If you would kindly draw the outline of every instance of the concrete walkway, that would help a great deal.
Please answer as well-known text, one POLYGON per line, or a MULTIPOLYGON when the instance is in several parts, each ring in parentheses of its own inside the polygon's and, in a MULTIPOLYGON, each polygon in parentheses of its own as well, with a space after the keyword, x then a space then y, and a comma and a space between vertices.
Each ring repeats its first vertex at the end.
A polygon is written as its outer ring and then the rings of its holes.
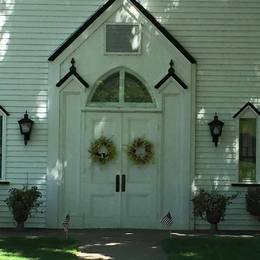
POLYGON ((155 230, 111 230, 104 229, 100 230, 87 230, 83 232, 77 232, 70 235, 76 238, 85 243, 79 248, 80 250, 79 256, 81 259, 102 260, 167 260, 167 255, 163 251, 161 247, 161 240, 168 237, 168 232, 155 230))

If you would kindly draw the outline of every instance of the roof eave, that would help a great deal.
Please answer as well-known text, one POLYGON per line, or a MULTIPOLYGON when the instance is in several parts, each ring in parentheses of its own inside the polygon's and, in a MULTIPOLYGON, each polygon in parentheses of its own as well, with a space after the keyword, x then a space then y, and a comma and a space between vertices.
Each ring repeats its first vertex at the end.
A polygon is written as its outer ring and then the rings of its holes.
MULTIPOLYGON (((98 17, 102 15, 116 0, 109 0, 102 6, 84 23, 71 35, 69 37, 60 47, 56 49, 52 55, 48 58, 49 61, 53 61, 68 47, 72 44, 74 40, 78 38, 94 21, 98 19, 98 17)), ((192 55, 191 56, 187 50, 176 40, 168 30, 157 21, 155 17, 138 2, 135 0, 128 0, 154 25, 179 51, 180 51, 184 56, 191 64, 195 64, 196 62, 192 55)))

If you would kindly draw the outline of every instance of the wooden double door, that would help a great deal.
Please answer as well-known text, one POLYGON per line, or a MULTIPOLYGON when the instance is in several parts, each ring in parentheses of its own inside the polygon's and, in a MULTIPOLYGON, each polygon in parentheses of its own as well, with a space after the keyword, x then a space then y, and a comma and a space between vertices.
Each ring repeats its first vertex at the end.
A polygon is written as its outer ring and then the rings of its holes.
POLYGON ((84 222, 86 227, 107 228, 114 228, 118 227, 125 228, 155 228, 159 225, 158 216, 160 193, 159 171, 160 165, 160 122, 161 118, 159 113, 123 113, 85 112, 83 136, 84 146, 82 153, 85 160, 83 160, 83 170, 81 184, 82 204, 82 208, 84 212, 84 222), (92 162, 89 156, 88 150, 92 141, 101 136, 105 136, 111 138, 117 149, 117 156, 115 160, 104 165, 100 165, 92 162), (154 158, 149 164, 141 166, 136 165, 130 161, 126 153, 127 145, 137 137, 143 137, 154 143, 154 158))

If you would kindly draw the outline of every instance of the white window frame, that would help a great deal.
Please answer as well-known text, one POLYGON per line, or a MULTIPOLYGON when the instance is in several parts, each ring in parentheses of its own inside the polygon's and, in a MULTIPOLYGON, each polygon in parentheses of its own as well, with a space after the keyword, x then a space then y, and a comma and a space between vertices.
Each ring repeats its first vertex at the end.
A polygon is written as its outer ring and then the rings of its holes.
POLYGON ((7 117, 6 113, 0 109, 0 115, 2 118, 2 148, 1 146, 2 152, 2 159, 1 157, 2 162, 1 173, 0 180, 5 180, 6 178, 6 135, 7 131, 6 127, 7 117))
POLYGON ((140 55, 142 54, 142 28, 141 24, 133 23, 106 23, 104 29, 104 54, 107 55, 140 55), (107 25, 127 25, 138 26, 139 28, 140 39, 140 43, 139 47, 138 52, 109 52, 106 50, 107 42, 106 43, 107 38, 106 37, 107 25))
POLYGON ((246 107, 248 108, 240 114, 237 119, 237 137, 238 135, 237 142, 237 148, 238 146, 237 153, 237 168, 238 166, 237 174, 237 183, 243 183, 241 184, 252 183, 259 183, 260 179, 260 174, 258 173, 260 170, 260 161, 258 160, 257 159, 259 154, 260 142, 260 135, 259 137, 260 131, 260 123, 258 117, 260 116, 254 111, 250 107, 246 107), (240 149, 239 145, 240 141, 240 119, 255 119, 256 121, 256 178, 253 182, 252 180, 248 182, 244 181, 240 181, 239 161, 239 155, 240 149))

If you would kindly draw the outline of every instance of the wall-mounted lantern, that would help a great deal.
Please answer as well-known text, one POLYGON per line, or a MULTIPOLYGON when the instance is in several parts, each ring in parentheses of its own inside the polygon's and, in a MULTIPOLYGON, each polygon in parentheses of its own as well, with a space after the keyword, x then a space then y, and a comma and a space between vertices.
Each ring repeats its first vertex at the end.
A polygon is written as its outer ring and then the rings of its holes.
POLYGON ((222 131, 224 124, 222 121, 218 120, 217 112, 216 114, 215 112, 214 120, 212 121, 208 124, 210 129, 210 131, 212 138, 212 142, 214 142, 216 147, 217 147, 219 137, 221 136, 222 132, 222 131))
POLYGON ((27 110, 25 114, 24 113, 24 118, 22 118, 22 119, 18 121, 20 129, 21 134, 24 135, 24 141, 25 145, 27 145, 27 141, 30 140, 30 136, 32 129, 32 127, 34 122, 30 119, 29 118, 27 112, 27 110))

